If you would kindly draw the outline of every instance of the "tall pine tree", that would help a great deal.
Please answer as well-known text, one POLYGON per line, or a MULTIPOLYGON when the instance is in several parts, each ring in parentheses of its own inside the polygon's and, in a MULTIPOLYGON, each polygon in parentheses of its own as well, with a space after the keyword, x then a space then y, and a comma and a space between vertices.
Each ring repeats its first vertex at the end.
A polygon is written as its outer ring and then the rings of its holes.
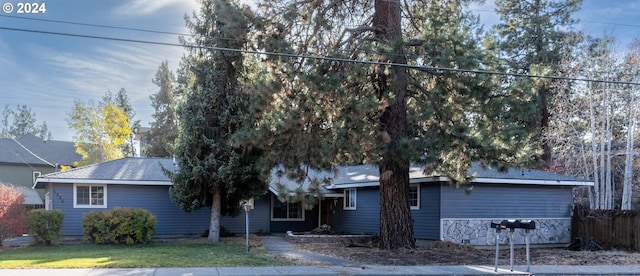
POLYGON ((192 36, 182 41, 189 50, 181 64, 190 76, 191 82, 183 85, 188 89, 184 101, 178 109, 179 121, 179 132, 175 152, 178 169, 174 170, 165 170, 174 185, 170 189, 170 197, 175 204, 186 211, 193 211, 211 205, 210 226, 208 240, 218 243, 220 234, 220 218, 224 213, 234 214, 238 212, 240 200, 264 194, 267 188, 262 176, 258 170, 259 151, 254 148, 244 148, 233 142, 232 137, 244 124, 252 122, 247 119, 248 95, 241 89, 240 80, 243 76, 243 57, 242 53, 221 51, 211 47, 239 49, 245 45, 248 31, 248 22, 241 10, 235 3, 227 0, 202 0, 200 4, 200 12, 185 20, 192 36))
MULTIPOLYGON (((496 0, 497 12, 501 17, 501 22, 495 26, 497 44, 501 52, 501 56, 508 62, 511 72, 521 74, 562 75, 567 71, 562 68, 563 63, 570 58, 570 50, 576 47, 582 35, 570 29, 575 20, 571 18, 572 13, 578 10, 582 0, 496 0)), ((543 153, 538 157, 545 168, 549 168, 551 164, 552 152, 546 136, 549 126, 549 121, 552 116, 550 109, 551 98, 555 93, 558 81, 527 79, 519 78, 516 82, 522 86, 527 86, 534 91, 536 95, 535 102, 537 106, 537 111, 526 124, 531 131, 538 133, 537 142, 543 153)))
POLYGON ((146 136, 148 143, 143 150, 146 155, 154 157, 169 157, 173 156, 175 140, 177 139, 178 133, 177 116, 176 112, 177 104, 177 98, 174 92, 174 88, 175 78, 173 74, 170 70, 167 61, 163 61, 157 71, 153 83, 159 87, 159 91, 150 97, 154 111, 152 115, 154 121, 151 122, 150 128, 146 136))
POLYGON ((415 248, 411 214, 408 201, 409 187, 409 167, 412 162, 425 165, 426 172, 447 175, 457 186, 468 183, 467 169, 474 160, 487 164, 516 165, 530 162, 533 149, 527 145, 529 136, 521 122, 528 114, 520 108, 528 106, 530 95, 501 84, 499 77, 475 73, 441 70, 433 68, 494 69, 496 57, 480 48, 477 20, 464 10, 469 1, 455 0, 373 1, 330 1, 314 0, 301 2, 282 0, 261 3, 263 23, 255 38, 265 51, 331 57, 327 59, 265 57, 266 71, 274 80, 263 88, 261 120, 253 140, 262 145, 269 154, 271 164, 281 165, 302 178, 306 177, 300 166, 316 169, 330 169, 338 165, 365 164, 377 165, 380 171, 380 249, 415 248), (344 62, 331 58, 351 59, 357 62, 344 62))

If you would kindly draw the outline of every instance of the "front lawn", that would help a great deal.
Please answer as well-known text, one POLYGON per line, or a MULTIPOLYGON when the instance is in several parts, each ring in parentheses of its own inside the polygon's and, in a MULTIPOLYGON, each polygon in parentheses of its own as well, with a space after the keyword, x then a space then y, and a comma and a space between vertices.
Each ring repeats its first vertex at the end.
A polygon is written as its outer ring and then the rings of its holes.
POLYGON ((102 245, 86 244, 64 245, 48 247, 34 247, 2 249, 0 253, 0 268, 137 268, 174 267, 211 267, 222 266, 226 267, 245 266, 270 266, 293 265, 289 263, 267 255, 263 247, 251 248, 251 253, 247 255, 245 244, 239 243, 228 243, 212 244, 205 241, 186 241, 168 243, 154 242, 144 245, 102 245))

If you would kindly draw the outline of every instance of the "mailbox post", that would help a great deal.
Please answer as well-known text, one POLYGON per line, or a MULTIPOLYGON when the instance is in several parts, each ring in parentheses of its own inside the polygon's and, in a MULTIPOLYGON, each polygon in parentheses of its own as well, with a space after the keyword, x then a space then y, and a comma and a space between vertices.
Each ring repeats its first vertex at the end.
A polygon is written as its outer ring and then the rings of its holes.
POLYGON ((253 207, 250 201, 248 201, 243 204, 243 205, 245 213, 245 221, 246 247, 246 251, 248 255, 250 251, 249 226, 249 212, 252 208, 253 207))
POLYGON ((536 229, 535 222, 531 220, 504 220, 497 222, 491 222, 490 227, 496 229, 496 248, 495 267, 494 271, 497 272, 498 263, 499 247, 499 235, 502 229, 509 229, 510 235, 510 270, 513 271, 514 255, 514 233, 517 228, 526 230, 525 231, 526 257, 527 261, 527 272, 531 271, 530 270, 530 262, 529 239, 529 233, 531 229, 536 229))
POLYGON ((525 229, 525 238, 526 250, 527 268, 527 272, 531 271, 530 270, 530 241, 529 236, 530 230, 534 229, 536 228, 535 223, 534 221, 530 220, 521 220, 520 223, 520 228, 525 229))
POLYGON ((498 261, 499 253, 499 235, 502 229, 506 229, 506 225, 503 223, 504 221, 500 222, 491 222, 490 227, 496 229, 495 242, 496 247, 495 256, 495 270, 493 271, 497 272, 498 261))

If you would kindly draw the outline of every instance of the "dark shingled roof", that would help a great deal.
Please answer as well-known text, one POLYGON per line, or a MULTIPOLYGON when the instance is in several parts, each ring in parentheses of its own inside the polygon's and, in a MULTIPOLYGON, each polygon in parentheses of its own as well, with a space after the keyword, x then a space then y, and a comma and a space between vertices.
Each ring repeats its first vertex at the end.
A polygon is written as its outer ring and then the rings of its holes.
POLYGON ((77 154, 73 142, 51 140, 45 141, 38 137, 33 135, 26 135, 14 140, 5 138, 0 139, 0 163, 15 164, 43 165, 54 166, 55 164, 62 165, 72 165, 74 161, 81 161, 81 155, 77 154))
MULTIPOLYGON (((175 168, 174 160, 165 158, 144 158, 128 157, 64 171, 44 175, 37 180, 33 188, 44 188, 44 183, 51 182, 99 182, 117 184, 126 184, 133 185, 151 182, 161 185, 171 185, 170 181, 162 171, 162 167, 169 169, 175 168)), ((482 183, 522 184, 545 185, 592 185, 591 181, 575 177, 530 169, 510 169, 504 172, 491 168, 483 169, 478 163, 474 163, 468 174, 476 176, 472 182, 482 183)), ((377 167, 368 165, 360 165, 358 166, 338 166, 335 173, 327 172, 309 171, 309 178, 316 178, 320 179, 329 178, 332 184, 324 187, 330 189, 337 189, 350 187, 379 186, 379 173, 377 167)), ((424 175, 422 167, 412 166, 410 170, 410 178, 412 183, 446 181, 441 175, 424 175)), ((285 176, 279 176, 274 168, 272 172, 271 189, 274 190, 277 183, 293 189, 301 185, 285 176)), ((308 178, 302 186, 309 185, 308 178)), ((322 189, 324 193, 333 193, 327 190, 322 189)))
POLYGON ((482 168, 478 162, 472 164, 470 169, 468 175, 478 178, 510 179, 535 180, 560 181, 571 181, 580 182, 589 181, 582 178, 566 175, 554 173, 533 169, 526 169, 510 168, 506 171, 502 172, 495 168, 489 167, 482 168))
MULTIPOLYGON (((36 185, 43 184, 39 182, 46 182, 58 180, 102 180, 128 182, 142 181, 165 182, 170 181, 162 171, 162 167, 169 169, 173 168, 173 163, 172 159, 162 158, 149 158, 127 157, 72 169, 62 172, 57 172, 44 175, 39 178, 36 185)), ((35 188, 42 188, 38 186, 35 188)))

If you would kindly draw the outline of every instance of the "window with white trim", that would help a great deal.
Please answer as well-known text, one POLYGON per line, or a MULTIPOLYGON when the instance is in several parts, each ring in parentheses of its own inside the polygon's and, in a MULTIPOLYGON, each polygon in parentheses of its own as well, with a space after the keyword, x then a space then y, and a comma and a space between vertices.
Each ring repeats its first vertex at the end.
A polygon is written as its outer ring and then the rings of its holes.
POLYGON ((92 185, 74 184, 74 208, 107 208, 107 185, 92 185))
POLYGON ((35 183, 36 179, 41 176, 42 172, 41 174, 41 171, 33 171, 32 174, 32 183, 35 183))
POLYGON ((410 209, 413 210, 419 210, 420 208, 420 186, 417 184, 413 184, 409 186, 409 201, 410 209))
POLYGON ((282 202, 273 195, 272 196, 271 221, 304 221, 304 210, 300 202, 290 203, 282 202))
POLYGON ((343 209, 346 210, 356 210, 357 197, 357 193, 355 188, 350 188, 352 189, 345 189, 344 192, 344 204, 343 209))

